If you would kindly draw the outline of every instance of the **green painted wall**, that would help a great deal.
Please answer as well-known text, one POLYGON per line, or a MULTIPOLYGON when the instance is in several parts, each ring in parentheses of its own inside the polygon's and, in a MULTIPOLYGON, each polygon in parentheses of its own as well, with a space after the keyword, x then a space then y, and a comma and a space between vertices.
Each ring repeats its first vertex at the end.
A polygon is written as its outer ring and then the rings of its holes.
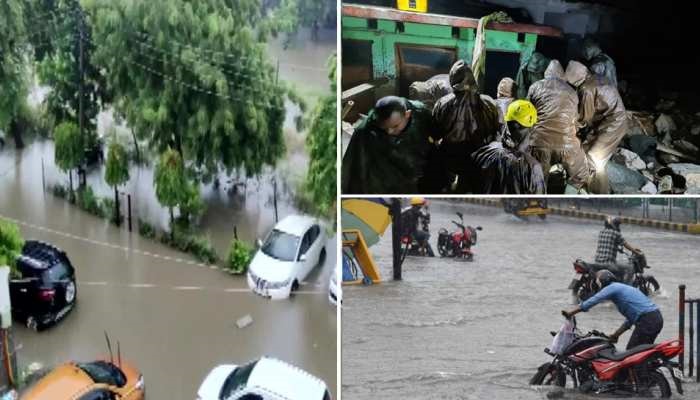
MULTIPOLYGON (((457 49, 457 57, 471 62, 476 33, 475 29, 459 28, 455 38, 451 26, 411 23, 404 23, 404 32, 397 32, 397 22, 386 20, 377 20, 376 28, 369 28, 369 21, 363 18, 349 17, 342 17, 342 38, 372 42, 372 57, 373 69, 375 78, 387 77, 391 79, 396 78, 397 73, 395 48, 397 43, 405 44, 424 45, 457 49)), ((486 44, 487 50, 497 50, 521 53, 521 61, 533 53, 537 42, 537 34, 524 34, 524 42, 518 42, 518 33, 486 30, 486 44)))

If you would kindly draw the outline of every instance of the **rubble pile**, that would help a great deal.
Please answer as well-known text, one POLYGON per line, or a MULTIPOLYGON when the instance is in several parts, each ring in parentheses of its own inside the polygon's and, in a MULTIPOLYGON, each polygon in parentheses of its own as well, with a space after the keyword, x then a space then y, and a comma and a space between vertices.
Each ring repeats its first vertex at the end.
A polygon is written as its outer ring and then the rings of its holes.
POLYGON ((700 112, 692 113, 682 111, 678 104, 678 94, 665 94, 657 103, 652 111, 628 111, 628 133, 606 168, 613 192, 623 194, 700 194, 700 112))

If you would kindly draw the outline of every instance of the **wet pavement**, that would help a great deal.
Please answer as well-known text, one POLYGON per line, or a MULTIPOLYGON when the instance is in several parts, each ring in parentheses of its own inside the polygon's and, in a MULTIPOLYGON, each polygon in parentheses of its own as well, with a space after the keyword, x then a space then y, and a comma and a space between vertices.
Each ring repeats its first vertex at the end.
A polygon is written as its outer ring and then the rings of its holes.
MULTIPOLYGON (((403 269, 403 282, 391 282, 391 227, 371 250, 387 283, 367 287, 345 286, 342 325, 342 395, 347 400, 382 399, 546 399, 548 394, 557 398, 582 400, 606 397, 583 395, 570 390, 560 393, 550 393, 550 388, 528 386, 538 366, 550 359, 542 350, 551 344, 550 331, 559 329, 563 321, 559 310, 572 307, 570 291, 566 289, 573 275, 572 261, 578 258, 593 259, 600 222, 549 216, 543 223, 535 217, 526 222, 504 213, 501 209, 454 202, 432 201, 431 206, 431 243, 434 248, 439 227, 455 230, 450 222, 461 209, 468 225, 483 225, 475 248, 475 261, 470 263, 446 259, 407 257, 403 269)), ((659 340, 677 336, 677 286, 682 283, 688 284, 688 296, 700 296, 700 281, 697 274, 697 261, 700 257, 698 236, 624 225, 621 232, 628 241, 644 250, 653 274, 662 285, 661 292, 651 299, 659 305, 665 318, 665 325, 659 340)), ((612 305, 601 305, 578 317, 579 327, 585 331, 594 329, 612 333, 624 321, 612 305)), ((700 398, 700 386, 687 382, 685 399, 700 398)), ((631 330, 619 339, 622 346, 626 345, 631 330)))

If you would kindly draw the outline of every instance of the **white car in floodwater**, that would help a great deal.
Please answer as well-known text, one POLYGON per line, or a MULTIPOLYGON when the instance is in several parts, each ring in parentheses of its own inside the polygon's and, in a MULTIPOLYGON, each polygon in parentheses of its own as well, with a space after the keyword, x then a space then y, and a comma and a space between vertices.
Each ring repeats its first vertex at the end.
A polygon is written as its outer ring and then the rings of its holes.
POLYGON ((298 288, 315 266, 320 265, 325 261, 326 253, 325 247, 326 239, 324 232, 317 219, 306 216, 291 215, 286 217, 277 223, 263 243, 259 243, 259 248, 249 266, 247 277, 247 283, 251 290, 260 295, 274 299, 288 298, 292 292, 298 288))
POLYGON ((197 400, 331 400, 331 396, 325 383, 320 379, 294 366, 273 358, 264 357, 241 366, 233 365, 220 365, 211 370, 201 385, 197 393, 197 400))

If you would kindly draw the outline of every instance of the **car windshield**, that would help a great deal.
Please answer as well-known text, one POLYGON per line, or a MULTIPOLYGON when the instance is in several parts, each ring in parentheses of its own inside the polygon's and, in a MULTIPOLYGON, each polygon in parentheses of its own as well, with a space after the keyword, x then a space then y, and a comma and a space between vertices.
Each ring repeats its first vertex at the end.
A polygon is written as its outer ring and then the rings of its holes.
POLYGON ((68 278, 70 274, 68 268, 63 262, 59 262, 49 268, 42 274, 44 279, 48 281, 55 281, 62 280, 68 278))
POLYGON ((263 253, 271 257, 284 261, 294 261, 300 238, 297 236, 277 230, 273 230, 268 237, 261 249, 263 253))
POLYGON ((87 374, 89 375, 91 379, 95 382, 119 387, 123 387, 126 383, 126 378, 122 371, 118 367, 111 363, 103 361, 96 361, 89 363, 78 363, 77 366, 87 374))
POLYGON ((257 363, 257 361, 255 361, 242 366, 237 368, 228 376, 223 385, 219 398, 223 400, 226 399, 238 390, 242 388, 246 385, 250 375, 253 369, 257 363))

